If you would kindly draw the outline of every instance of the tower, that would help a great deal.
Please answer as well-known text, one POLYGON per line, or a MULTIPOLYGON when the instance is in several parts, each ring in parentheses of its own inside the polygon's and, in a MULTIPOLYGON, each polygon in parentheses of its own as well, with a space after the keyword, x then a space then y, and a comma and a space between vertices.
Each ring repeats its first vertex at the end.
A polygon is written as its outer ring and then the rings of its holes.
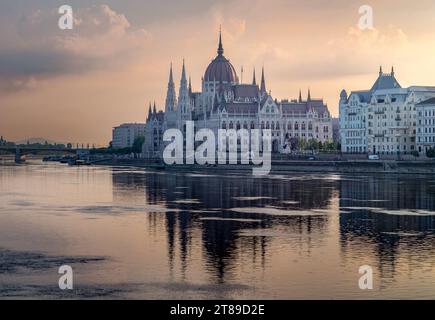
POLYGON ((261 86, 260 91, 262 96, 263 96, 267 93, 266 88, 265 79, 264 70, 264 66, 262 69, 261 84, 261 86))
POLYGON ((179 95, 177 111, 177 113, 179 120, 190 120, 191 118, 191 107, 189 91, 187 78, 186 76, 185 63, 183 59, 182 73, 180 82, 179 95))
POLYGON ((175 111, 177 103, 177 101, 175 89, 175 85, 173 79, 173 75, 172 62, 170 66, 170 71, 168 84, 167 91, 165 106, 165 111, 166 113, 175 111))

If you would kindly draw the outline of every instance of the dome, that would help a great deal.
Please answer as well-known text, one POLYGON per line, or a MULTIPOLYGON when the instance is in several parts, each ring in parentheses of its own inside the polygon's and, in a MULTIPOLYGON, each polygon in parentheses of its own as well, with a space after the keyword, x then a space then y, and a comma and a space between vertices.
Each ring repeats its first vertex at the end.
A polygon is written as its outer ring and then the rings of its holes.
POLYGON ((218 55, 209 65, 206 70, 204 77, 205 81, 212 81, 232 83, 238 83, 238 78, 235 69, 228 59, 225 58, 223 54, 224 50, 223 51, 221 36, 220 36, 219 40, 218 55))

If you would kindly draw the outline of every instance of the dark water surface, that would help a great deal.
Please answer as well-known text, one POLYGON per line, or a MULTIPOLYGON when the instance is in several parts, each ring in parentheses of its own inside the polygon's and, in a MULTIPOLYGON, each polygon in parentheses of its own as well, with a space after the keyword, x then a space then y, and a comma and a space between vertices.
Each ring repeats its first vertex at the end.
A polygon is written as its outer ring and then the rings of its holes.
POLYGON ((202 173, 179 173, 128 168, 92 167, 71 167, 54 164, 32 163, 20 166, 0 166, 0 298, 57 298, 234 299, 307 299, 412 298, 435 298, 435 176, 391 175, 286 174, 255 178, 248 172, 242 174, 202 173), (58 288, 58 268, 64 264, 72 265, 74 272, 74 290, 65 292, 58 288), (374 290, 364 291, 358 288, 359 268, 369 264, 374 270, 374 290))

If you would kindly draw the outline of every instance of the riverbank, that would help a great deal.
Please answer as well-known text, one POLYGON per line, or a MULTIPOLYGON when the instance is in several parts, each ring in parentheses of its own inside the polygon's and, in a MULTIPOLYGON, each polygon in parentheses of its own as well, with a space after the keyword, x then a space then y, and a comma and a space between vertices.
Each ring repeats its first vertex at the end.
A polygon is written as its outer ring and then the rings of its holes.
MULTIPOLYGON (((313 172, 317 173, 321 172, 340 173, 382 173, 413 174, 435 174, 435 161, 371 161, 367 160, 345 161, 286 161, 281 160, 272 162, 272 168, 271 172, 278 172, 282 173, 289 172, 313 172)), ((219 171, 223 172, 252 171, 253 165, 208 165, 173 165, 169 166, 162 163, 151 163, 141 159, 133 160, 115 160, 100 162, 99 165, 123 166, 127 166, 147 168, 170 171, 219 171)))

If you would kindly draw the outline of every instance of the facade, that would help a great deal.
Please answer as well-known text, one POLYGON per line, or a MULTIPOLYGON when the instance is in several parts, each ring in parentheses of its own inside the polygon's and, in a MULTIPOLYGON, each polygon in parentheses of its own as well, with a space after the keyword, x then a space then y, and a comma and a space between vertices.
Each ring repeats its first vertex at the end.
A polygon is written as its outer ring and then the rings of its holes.
POLYGON ((115 148, 123 148, 132 147, 135 139, 140 136, 145 136, 145 124, 139 123, 126 123, 128 124, 123 124, 117 127, 114 127, 112 131, 112 146, 115 148))
POLYGON ((340 94, 340 129, 342 148, 342 152, 351 153, 394 154, 408 154, 417 150, 416 138, 417 126, 417 119, 416 104, 435 96, 435 87, 421 86, 413 86, 406 88, 402 88, 395 77, 394 69, 392 68, 391 73, 383 73, 381 68, 378 78, 370 90, 352 92, 348 97, 345 89, 340 94))
POLYGON ((186 121, 191 120, 195 122, 195 130, 209 128, 217 135, 218 129, 270 129, 272 133, 272 152, 289 152, 292 139, 306 140, 314 139, 324 143, 333 141, 332 119, 327 106, 321 99, 312 99, 310 89, 305 100, 299 91, 299 99, 278 101, 267 91, 264 68, 261 75, 261 80, 258 85, 254 69, 252 82, 248 84, 240 83, 235 69, 231 63, 224 55, 222 39, 220 35, 216 58, 209 64, 202 79, 202 87, 200 92, 193 92, 191 82, 187 80, 185 64, 183 63, 180 85, 177 99, 171 64, 164 112, 157 112, 154 104, 154 109, 149 108, 148 118, 146 124, 146 136, 143 152, 145 157, 158 157, 163 147, 163 132, 170 128, 178 128, 184 132, 186 121))
POLYGON ((426 153, 430 149, 435 149, 435 98, 431 98, 416 105, 417 121, 417 135, 416 133, 417 150, 421 153, 426 153))

